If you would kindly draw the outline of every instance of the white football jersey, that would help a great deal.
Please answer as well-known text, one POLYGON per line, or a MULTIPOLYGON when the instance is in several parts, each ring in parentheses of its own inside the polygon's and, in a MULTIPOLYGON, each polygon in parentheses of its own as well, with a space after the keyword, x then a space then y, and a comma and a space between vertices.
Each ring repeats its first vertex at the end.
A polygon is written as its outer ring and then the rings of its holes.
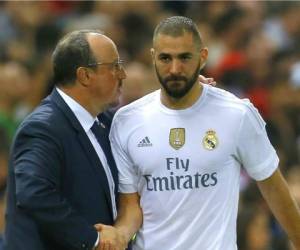
POLYGON ((241 100, 225 90, 204 85, 202 95, 193 106, 183 110, 174 110, 166 108, 160 101, 160 89, 118 110, 114 118, 110 136, 113 152, 119 171, 119 192, 124 193, 131 193, 138 192, 140 196, 140 204, 143 211, 143 224, 138 232, 133 250, 155 250, 159 249, 170 250, 236 250, 236 223, 238 207, 240 168, 244 167, 250 176, 256 180, 263 180, 267 178, 276 170, 279 161, 275 151, 270 143, 265 130, 265 124, 258 112, 248 100, 241 100))

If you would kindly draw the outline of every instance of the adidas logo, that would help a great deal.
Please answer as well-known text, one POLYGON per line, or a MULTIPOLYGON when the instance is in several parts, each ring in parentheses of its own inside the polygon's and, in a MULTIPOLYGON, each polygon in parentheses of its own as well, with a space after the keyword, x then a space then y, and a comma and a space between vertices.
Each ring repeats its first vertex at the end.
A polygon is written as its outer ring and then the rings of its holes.
POLYGON ((152 142, 151 144, 149 137, 147 135, 145 138, 138 143, 138 147, 148 147, 152 146, 152 142))

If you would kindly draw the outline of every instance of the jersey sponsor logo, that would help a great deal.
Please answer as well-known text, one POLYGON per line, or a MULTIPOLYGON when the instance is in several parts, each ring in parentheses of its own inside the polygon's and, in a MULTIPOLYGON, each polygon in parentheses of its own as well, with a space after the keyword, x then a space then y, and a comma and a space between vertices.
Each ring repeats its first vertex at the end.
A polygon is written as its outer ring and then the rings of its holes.
POLYGON ((178 190, 195 189, 212 187, 216 185, 218 181, 217 176, 217 172, 207 173, 201 173, 197 172, 191 175, 188 174, 184 175, 176 175, 172 170, 169 176, 154 176, 150 174, 143 175, 146 181, 146 187, 148 191, 167 191, 178 190))
POLYGON ((197 172, 193 172, 190 166, 190 159, 183 159, 176 157, 167 157, 165 163, 166 170, 167 170, 163 176, 156 176, 150 173, 148 174, 144 174, 143 176, 146 182, 146 189, 149 191, 166 191, 181 190, 192 189, 207 188, 212 187, 217 185, 218 181, 218 176, 217 172, 213 172, 207 173, 208 172, 201 173, 197 172))
POLYGON ((177 150, 181 148, 185 143, 185 128, 172 128, 171 130, 170 128, 169 139, 169 143, 173 148, 177 150))
POLYGON ((140 147, 149 147, 153 145, 150 140, 148 136, 147 136, 141 140, 138 144, 137 146, 140 147))
POLYGON ((208 150, 213 150, 217 147, 219 142, 217 136, 216 137, 216 132, 212 130, 208 130, 206 133, 206 134, 203 139, 202 143, 204 148, 208 150))

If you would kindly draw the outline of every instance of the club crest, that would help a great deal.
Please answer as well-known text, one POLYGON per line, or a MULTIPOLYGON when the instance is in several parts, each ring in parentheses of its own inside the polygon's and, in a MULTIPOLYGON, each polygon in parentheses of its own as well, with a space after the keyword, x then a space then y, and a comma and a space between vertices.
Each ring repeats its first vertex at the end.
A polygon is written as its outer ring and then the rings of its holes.
POLYGON ((169 139, 169 143, 173 148, 177 150, 181 148, 185 143, 185 129, 183 128, 174 128, 170 129, 169 139))
POLYGON ((216 135, 216 132, 212 130, 208 130, 206 133, 205 137, 203 139, 202 144, 203 142, 203 147, 208 150, 214 150, 218 145, 218 139, 216 135))

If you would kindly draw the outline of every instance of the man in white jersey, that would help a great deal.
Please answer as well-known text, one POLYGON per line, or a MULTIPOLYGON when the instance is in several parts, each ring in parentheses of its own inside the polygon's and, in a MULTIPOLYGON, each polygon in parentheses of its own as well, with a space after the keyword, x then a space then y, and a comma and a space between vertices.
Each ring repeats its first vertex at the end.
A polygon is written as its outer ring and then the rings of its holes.
POLYGON ((157 75, 162 88, 120 109, 115 115, 110 136, 113 152, 119 171, 120 210, 115 226, 123 233, 128 241, 137 232, 136 239, 133 245, 133 250, 232 250, 237 249, 236 240, 236 223, 238 206, 240 167, 245 168, 250 176, 255 179, 263 195, 274 214, 296 247, 300 250, 300 218, 299 211, 278 168, 278 157, 267 136, 264 121, 249 100, 242 100, 226 91, 197 83, 197 77, 208 56, 208 50, 204 46, 196 26, 189 18, 177 16, 165 19, 156 28, 154 33, 152 55, 157 75))

